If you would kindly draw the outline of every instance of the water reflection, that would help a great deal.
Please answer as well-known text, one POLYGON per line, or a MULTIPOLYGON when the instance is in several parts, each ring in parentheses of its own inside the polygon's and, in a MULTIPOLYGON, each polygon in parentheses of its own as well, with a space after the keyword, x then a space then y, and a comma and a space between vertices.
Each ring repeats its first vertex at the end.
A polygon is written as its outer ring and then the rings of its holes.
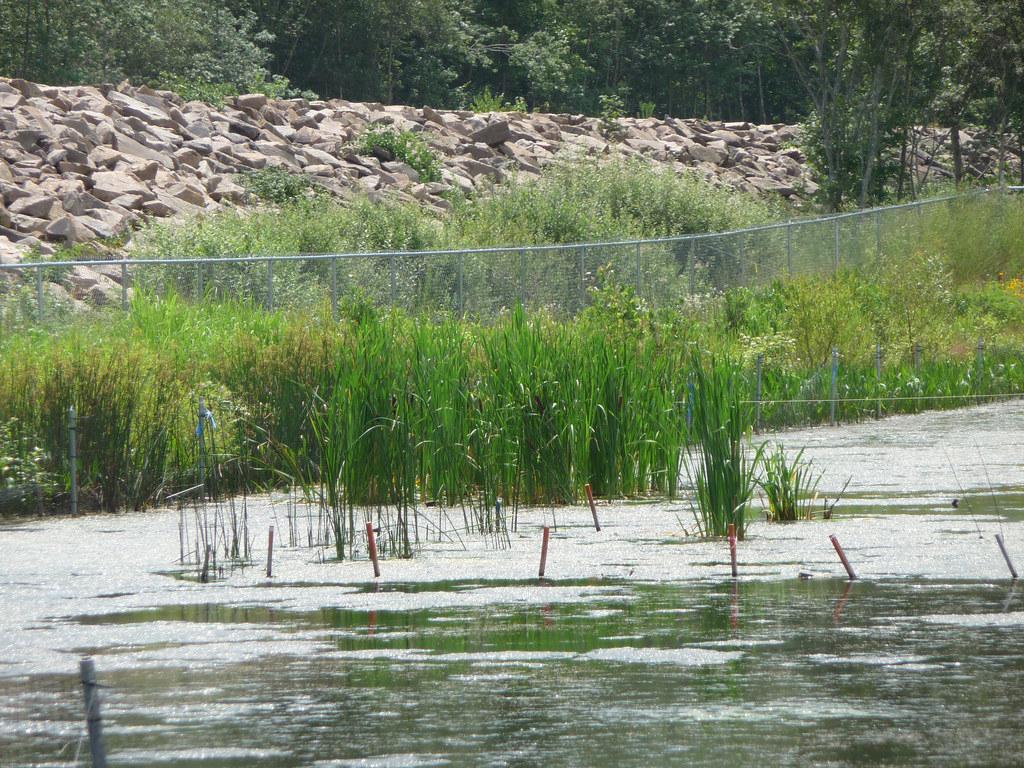
MULTIPOLYGON (((865 582, 814 579, 758 583, 738 581, 703 586, 621 585, 612 600, 409 612, 324 610, 302 614, 257 607, 185 606, 83 618, 82 622, 144 627, 154 622, 206 629, 242 624, 269 630, 275 638, 314 635, 328 642, 306 654, 277 654, 229 665, 133 668, 131 658, 146 648, 94 649, 106 696, 108 748, 113 761, 134 765, 275 766, 340 765, 363 758, 380 765, 654 765, 663 764, 1010 765, 1024 744, 1014 703, 1024 679, 1024 640, 1017 588, 979 583, 865 582)), ((81 729, 79 695, 73 676, 5 680, 0 713, 0 753, 3 765, 38 765, 62 761, 81 729)))

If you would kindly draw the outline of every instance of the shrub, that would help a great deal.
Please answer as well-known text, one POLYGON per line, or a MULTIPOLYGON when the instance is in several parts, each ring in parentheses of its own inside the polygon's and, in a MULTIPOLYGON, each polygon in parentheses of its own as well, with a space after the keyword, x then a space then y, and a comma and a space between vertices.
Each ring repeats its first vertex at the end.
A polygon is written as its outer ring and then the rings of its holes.
POLYGON ((384 150, 416 170, 422 183, 441 181, 440 162, 436 154, 421 137, 410 131, 399 131, 392 128, 371 128, 359 138, 358 149, 361 154, 370 154, 376 151, 384 150))
POLYGON ((260 170, 246 172, 240 175, 241 184, 248 191, 263 201, 280 205, 297 201, 310 196, 313 191, 313 185, 309 178, 302 174, 295 174, 281 168, 268 167, 260 170))
POLYGON ((603 94, 599 97, 600 107, 600 130, 605 137, 611 139, 620 138, 624 132, 624 127, 618 122, 625 114, 625 106, 622 98, 616 94, 603 94))

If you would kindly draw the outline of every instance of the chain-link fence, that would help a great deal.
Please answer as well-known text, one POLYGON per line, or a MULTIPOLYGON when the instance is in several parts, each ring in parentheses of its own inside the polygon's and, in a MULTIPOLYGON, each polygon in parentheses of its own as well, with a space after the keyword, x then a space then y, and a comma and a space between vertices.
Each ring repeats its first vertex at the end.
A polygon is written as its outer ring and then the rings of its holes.
POLYGON ((589 304, 592 289, 603 279, 634 287, 638 295, 655 307, 679 305, 690 297, 718 292, 737 286, 757 286, 787 276, 824 273, 862 265, 882 254, 888 245, 908 236, 924 211, 957 204, 962 195, 720 233, 601 243, 443 251, 208 258, 165 258, 75 262, 45 261, 0 265, 0 272, 17 273, 15 280, 0 280, 0 289, 37 322, 55 316, 70 303, 128 307, 131 292, 141 288, 160 296, 173 292, 185 297, 248 301, 272 308, 304 308, 330 305, 336 316, 343 297, 357 295, 378 305, 399 307, 415 314, 452 312, 480 318, 492 317, 522 302, 527 309, 544 308, 557 314, 572 315, 589 304))

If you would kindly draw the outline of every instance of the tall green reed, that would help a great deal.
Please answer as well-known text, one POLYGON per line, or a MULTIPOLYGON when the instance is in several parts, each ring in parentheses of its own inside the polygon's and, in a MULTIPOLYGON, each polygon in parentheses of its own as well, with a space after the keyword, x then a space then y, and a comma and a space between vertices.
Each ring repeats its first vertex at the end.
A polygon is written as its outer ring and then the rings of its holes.
POLYGON ((690 456, 685 463, 695 493, 694 512, 699 531, 705 536, 724 536, 733 523, 740 538, 744 537, 747 523, 746 513, 753 494, 757 469, 762 459, 764 447, 759 447, 748 457, 744 441, 752 422, 751 410, 743 401, 744 396, 733 367, 713 358, 704 363, 697 359, 693 368, 694 383, 693 436, 698 445, 695 450, 696 456, 690 456))

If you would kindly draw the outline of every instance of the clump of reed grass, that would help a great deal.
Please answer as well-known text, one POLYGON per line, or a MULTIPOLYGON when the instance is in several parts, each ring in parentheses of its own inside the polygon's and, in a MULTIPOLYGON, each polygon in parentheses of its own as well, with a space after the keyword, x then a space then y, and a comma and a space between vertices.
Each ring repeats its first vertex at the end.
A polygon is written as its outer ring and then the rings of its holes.
POLYGON ((792 459, 788 458, 782 445, 778 444, 773 452, 764 454, 762 465, 762 474, 757 484, 767 499, 767 519, 773 522, 787 522, 813 519, 813 508, 816 497, 816 489, 821 477, 821 473, 815 476, 810 459, 806 461, 802 460, 804 449, 800 450, 792 459))
POLYGON ((764 446, 757 447, 752 456, 748 456, 744 442, 751 425, 752 415, 742 401, 739 379, 729 365, 713 358, 706 363, 696 360, 694 366, 692 437, 696 445, 696 456, 691 456, 684 462, 695 494, 694 511, 699 531, 704 536, 726 536, 730 524, 734 524, 739 537, 744 538, 747 523, 746 512, 755 488, 757 470, 763 456, 764 446))

